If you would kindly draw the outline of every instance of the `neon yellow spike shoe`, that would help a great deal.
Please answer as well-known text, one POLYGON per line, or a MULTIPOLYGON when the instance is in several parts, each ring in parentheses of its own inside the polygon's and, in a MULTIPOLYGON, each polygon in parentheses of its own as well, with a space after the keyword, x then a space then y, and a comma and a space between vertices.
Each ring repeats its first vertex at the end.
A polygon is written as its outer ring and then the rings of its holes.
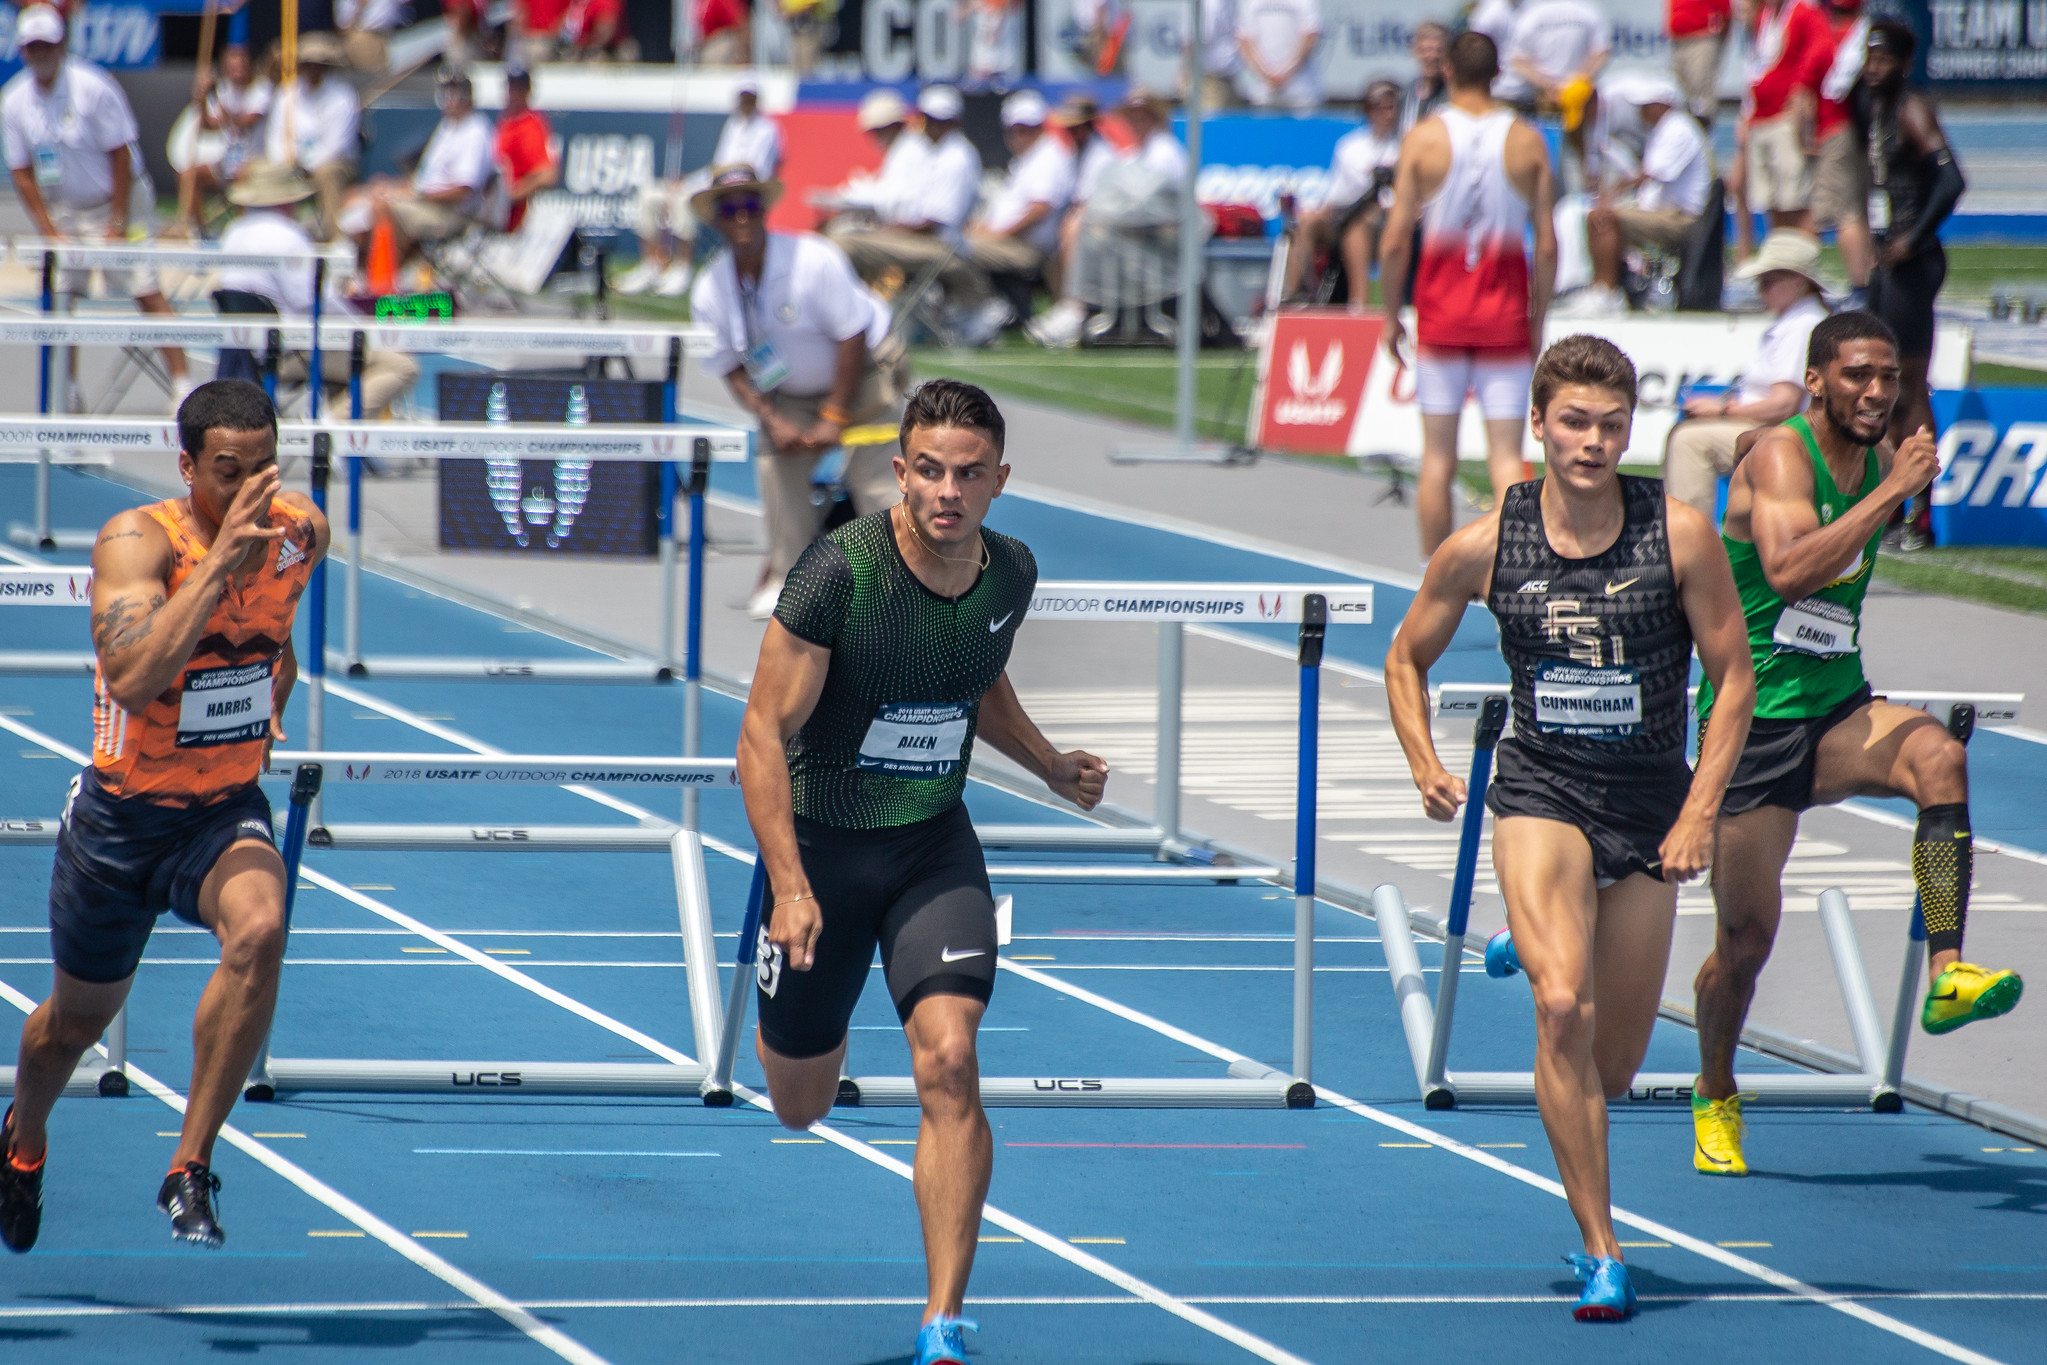
POLYGON ((2023 980, 2011 970, 1993 970, 1958 961, 1940 974, 1930 986, 1922 1011, 1922 1027, 1929 1034, 1945 1034, 1977 1020, 1993 1018, 2009 1012, 2020 1000, 2023 990, 2023 980))
POLYGON ((1694 1167, 1699 1173, 1723 1176, 1746 1176, 1749 1172, 1743 1155, 1742 1144, 1746 1129, 1739 1095, 1714 1101, 1697 1092, 1696 1081, 1691 1103, 1695 1129, 1694 1167))

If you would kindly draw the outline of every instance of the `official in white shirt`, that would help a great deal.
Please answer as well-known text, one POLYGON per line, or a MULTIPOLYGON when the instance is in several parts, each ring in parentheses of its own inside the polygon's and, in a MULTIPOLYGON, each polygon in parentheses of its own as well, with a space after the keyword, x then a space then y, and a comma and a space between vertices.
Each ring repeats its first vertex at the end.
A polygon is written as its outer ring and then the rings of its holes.
POLYGON ((263 158, 275 164, 296 164, 315 184, 319 213, 318 240, 329 241, 336 235, 338 216, 358 173, 360 105, 356 90, 333 72, 347 63, 342 41, 332 33, 302 34, 297 45, 298 76, 280 89, 273 100, 266 125, 263 158))
POLYGON ((1820 271, 1821 242, 1815 237, 1795 228, 1771 229, 1757 253, 1734 271, 1737 278, 1755 280, 1762 299, 1774 318, 1735 386, 1724 394, 1694 396, 1685 403, 1685 418, 1672 428, 1666 444, 1663 472, 1667 494, 1713 517, 1719 479, 1733 471, 1737 437, 1755 428, 1776 425, 1803 411, 1809 401, 1804 381, 1810 333, 1829 313, 1826 296, 1840 289, 1820 271))
POLYGON ((1203 105, 1210 110, 1227 109, 1238 102, 1236 79, 1243 66, 1237 38, 1237 0, 1201 0, 1201 39, 1203 50, 1203 105))
MULTIPOLYGON (((303 252, 312 250, 311 237, 295 216, 296 206, 315 195, 313 184, 298 168, 256 161, 226 190, 228 200, 242 210, 219 240, 223 252, 303 252)), ((268 301, 284 317, 309 318, 313 302, 313 271, 309 265, 224 266, 218 276, 218 288, 255 295, 268 301)), ((367 417, 378 414, 418 380, 419 366, 408 354, 371 349, 365 352, 362 381, 363 411, 367 417)), ((342 390, 323 410, 346 416, 351 357, 345 348, 322 349, 322 374, 326 387, 342 390)), ((307 352, 290 352, 281 359, 277 377, 288 383, 305 383, 311 361, 307 352)), ((332 318, 339 302, 338 277, 330 270, 328 298, 323 303, 324 315, 332 318)))
MULTIPOLYGON (((259 158, 263 121, 268 112, 275 90, 270 82, 254 74, 247 48, 238 44, 225 49, 218 69, 190 112, 197 116, 191 159, 179 175, 178 221, 190 237, 200 236, 200 207, 206 194, 224 189, 248 163, 259 158)), ((174 142, 180 133, 174 124, 172 135, 174 142)))
POLYGON ((1343 135, 1333 151, 1328 190, 1321 203, 1300 213, 1288 252, 1285 291, 1289 299, 1300 292, 1305 271, 1317 253, 1336 247, 1341 253, 1346 270, 1349 306, 1360 310, 1366 305, 1370 270, 1376 259, 1379 236, 1393 201, 1392 180, 1400 156, 1402 91, 1397 84, 1383 79, 1368 86, 1363 102, 1366 124, 1343 135))
POLYGON ((1128 91, 1120 111, 1136 142, 1128 155, 1176 184, 1184 179, 1188 165, 1185 147, 1171 131, 1171 107, 1164 97, 1144 87, 1133 85, 1128 91))
POLYGON ((365 246, 378 206, 388 211, 400 241, 401 257, 410 255, 419 243, 443 240, 465 231, 482 207, 485 190, 495 172, 493 123, 474 108, 472 85, 466 76, 456 75, 440 80, 435 97, 443 115, 422 152, 409 183, 383 178, 364 187, 344 210, 341 227, 365 246))
POLYGON ((382 74, 388 68, 388 37, 403 24, 405 13, 405 0, 334 0, 335 18, 349 62, 356 70, 373 75, 382 74))
POLYGON ((960 130, 964 100, 952 86, 927 86, 919 93, 917 106, 924 119, 920 136, 926 144, 914 194, 889 208, 884 227, 848 233, 837 238, 863 279, 872 280, 891 268, 910 274, 945 259, 963 243, 962 232, 978 197, 982 168, 980 156, 960 130))
POLYGON ((1324 31, 1319 0, 1237 0, 1236 41, 1242 64, 1238 78, 1239 88, 1252 106, 1306 110, 1316 107, 1322 99, 1321 81, 1312 59, 1324 31))
POLYGON ((691 211, 691 200, 709 184, 710 166, 751 165, 764 178, 773 179, 783 157, 779 124, 759 110, 759 86, 753 75, 742 75, 735 85, 735 106, 723 123, 709 166, 688 176, 656 182, 642 189, 634 205, 634 224, 640 252, 640 262, 614 280, 612 288, 627 295, 651 292, 661 297, 679 298, 689 293, 699 226, 691 211))
MULTIPOLYGON (((154 192, 144 166, 135 117, 121 88, 100 68, 66 56, 64 19, 53 7, 35 3, 18 14, 14 32, 25 67, 0 89, 0 134, 17 196, 38 236, 86 241, 126 241, 133 226, 147 239, 154 211, 154 192)), ((109 291, 129 294, 144 313, 174 313, 153 270, 103 271, 109 291)), ((186 359, 181 349, 165 348, 162 353, 172 384, 172 411, 191 387, 186 359)), ((58 290, 76 296, 88 292, 88 270, 59 271, 58 290)))
POLYGON ((909 201, 918 190, 929 141, 908 129, 910 107, 895 91, 883 87, 865 94, 856 112, 856 124, 883 153, 879 171, 858 170, 839 187, 813 196, 812 203, 834 214, 825 231, 835 237, 849 231, 871 227, 891 219, 897 207, 909 201))
MULTIPOLYGON (((822 529, 825 510, 812 501, 812 481, 819 459, 840 445, 849 427, 900 423, 907 377, 899 345, 877 353, 890 340, 888 307, 856 277, 845 255, 823 236, 771 233, 764 220, 782 188, 743 165, 714 168, 709 188, 696 195, 692 209, 698 220, 710 223, 730 247, 707 263, 691 290, 692 317, 711 332, 713 349, 702 362, 707 372, 724 379, 735 401, 758 420, 761 439, 755 471, 770 554, 748 611, 758 620, 770 615, 787 571, 822 529)), ((901 497, 891 464, 899 446, 891 440, 848 447, 842 480, 861 515, 893 506, 901 497)))
MULTIPOLYGON (((1015 317, 1012 302, 996 293, 992 275, 1043 277, 1056 258, 1061 220, 1073 197, 1076 158, 1068 147, 1045 128, 1048 113, 1043 96, 1031 89, 1008 95, 1001 109, 1005 141, 1012 157, 1006 182, 978 223, 969 228, 962 250, 942 280, 950 299, 973 312, 963 331, 966 344, 978 346, 993 340, 1015 317)), ((1048 280, 1056 293, 1057 277, 1048 280)))
POLYGON ((1537 0, 1520 8, 1506 41, 1500 45, 1502 74, 1494 86, 1494 96, 1507 102, 1547 109, 1564 108, 1568 119, 1568 87, 1582 82, 1587 97, 1612 52, 1607 15, 1586 0, 1537 0))
POLYGON ((1586 219, 1587 245, 1593 262, 1594 282, 1584 299, 1574 301, 1571 316, 1595 316, 1626 311, 1619 289, 1624 248, 1631 243, 1678 252, 1705 208, 1712 177, 1710 149, 1698 124, 1686 111, 1683 95, 1669 78, 1660 76, 1632 80, 1624 87, 1637 107, 1645 139, 1640 172, 1604 186, 1586 219), (1632 190, 1633 204, 1615 202, 1632 190))

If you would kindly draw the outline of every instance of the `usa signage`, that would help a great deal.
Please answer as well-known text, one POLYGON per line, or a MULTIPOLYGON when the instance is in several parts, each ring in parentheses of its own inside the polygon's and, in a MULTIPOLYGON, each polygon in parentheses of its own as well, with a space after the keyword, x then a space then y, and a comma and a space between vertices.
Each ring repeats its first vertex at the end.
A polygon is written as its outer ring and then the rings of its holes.
POLYGON ((1306 309, 1278 313, 1266 335, 1259 363, 1259 394, 1251 439, 1258 448, 1312 454, 1342 455, 1349 451, 1384 328, 1382 316, 1353 314, 1344 309, 1306 309))
POLYGON ((1307 594, 1324 596, 1330 623, 1370 624, 1374 597, 1371 584, 1271 584, 1040 582, 1028 610, 1032 619, 1074 621, 1300 623, 1307 594))
POLYGON ((1943 545, 2047 545, 2047 391, 2028 389, 1936 390, 1932 401, 1940 438, 1941 473, 1932 487, 1932 515, 1936 540, 1943 545))

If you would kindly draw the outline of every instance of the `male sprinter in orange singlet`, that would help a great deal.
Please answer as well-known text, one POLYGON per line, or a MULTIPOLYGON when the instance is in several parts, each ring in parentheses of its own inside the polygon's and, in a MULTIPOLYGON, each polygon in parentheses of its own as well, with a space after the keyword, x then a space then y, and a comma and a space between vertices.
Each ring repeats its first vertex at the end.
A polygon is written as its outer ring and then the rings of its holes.
POLYGON ((1466 784, 1444 770, 1431 737, 1426 673, 1447 647, 1473 597, 1494 613, 1510 675, 1514 734, 1500 743, 1488 805, 1495 817, 1493 857, 1517 955, 1531 981, 1536 1015, 1535 1097, 1586 1253, 1567 1257, 1585 1285, 1574 1315, 1583 1322, 1624 1318, 1636 1301, 1612 1226, 1606 1099, 1624 1094, 1646 1051, 1659 1007, 1680 884, 1707 870, 1719 804, 1745 737, 1755 684, 1733 574, 1709 520, 1664 493, 1661 481, 1617 473, 1630 437, 1637 382, 1632 362, 1607 340, 1578 334, 1552 344, 1533 369, 1531 429, 1544 448, 1546 477, 1513 486, 1494 515, 1458 530, 1434 559, 1386 658, 1385 676, 1393 722, 1429 817, 1449 822, 1466 797, 1466 784), (1686 764, 1687 688, 1694 649, 1721 702, 1694 773, 1686 764))
POLYGON ((276 412, 260 388, 226 379, 201 385, 179 406, 180 468, 189 494, 117 515, 100 532, 93 554, 92 630, 97 658, 93 762, 71 785, 59 834, 49 898, 55 989, 23 1026, 13 1102, 0 1133, 0 1240, 17 1253, 31 1249, 39 1233, 47 1118, 79 1060, 121 1009, 158 914, 167 909, 216 935, 221 957, 195 1012, 193 1071, 180 1139, 157 1198, 178 1240, 215 1248, 225 1241, 212 1206, 220 1181, 209 1171, 213 1145, 271 1023, 285 942, 284 867, 273 841, 271 810, 257 783, 297 673, 290 632, 299 598, 329 542, 326 520, 306 498, 278 491, 276 412))

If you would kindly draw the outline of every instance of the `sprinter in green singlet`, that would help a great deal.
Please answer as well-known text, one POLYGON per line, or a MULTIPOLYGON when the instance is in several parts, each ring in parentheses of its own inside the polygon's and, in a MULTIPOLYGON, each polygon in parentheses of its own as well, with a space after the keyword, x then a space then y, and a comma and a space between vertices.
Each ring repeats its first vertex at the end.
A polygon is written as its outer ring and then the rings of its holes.
MULTIPOLYGON (((2011 1010, 2024 988, 2018 975, 1961 961, 1972 861, 1965 748, 1936 719, 1919 710, 1874 698, 1862 671, 1858 619, 1885 524, 1898 505, 1927 487, 1940 469, 1934 439, 1924 427, 1893 452, 1883 440, 1900 389, 1897 341, 1883 320, 1853 311, 1825 319, 1811 333, 1806 374, 1809 411, 1763 434, 1732 476, 1722 533, 1746 617, 1757 686, 1754 719, 1721 809, 1713 864, 1717 925, 1716 945, 1695 980, 1702 1068, 1694 1093, 1695 1169, 1707 1174, 1744 1176, 1743 1121, 1733 1073, 1733 1056, 1759 973, 1769 957, 1781 912, 1781 877, 1803 809, 1857 795, 1907 797, 1919 810, 1911 867, 1926 920, 1932 983, 1922 1009, 1922 1027, 1938 1034, 2011 1010)), ((1703 728, 1710 720, 1713 696, 1708 684, 1698 696, 1703 728)))

